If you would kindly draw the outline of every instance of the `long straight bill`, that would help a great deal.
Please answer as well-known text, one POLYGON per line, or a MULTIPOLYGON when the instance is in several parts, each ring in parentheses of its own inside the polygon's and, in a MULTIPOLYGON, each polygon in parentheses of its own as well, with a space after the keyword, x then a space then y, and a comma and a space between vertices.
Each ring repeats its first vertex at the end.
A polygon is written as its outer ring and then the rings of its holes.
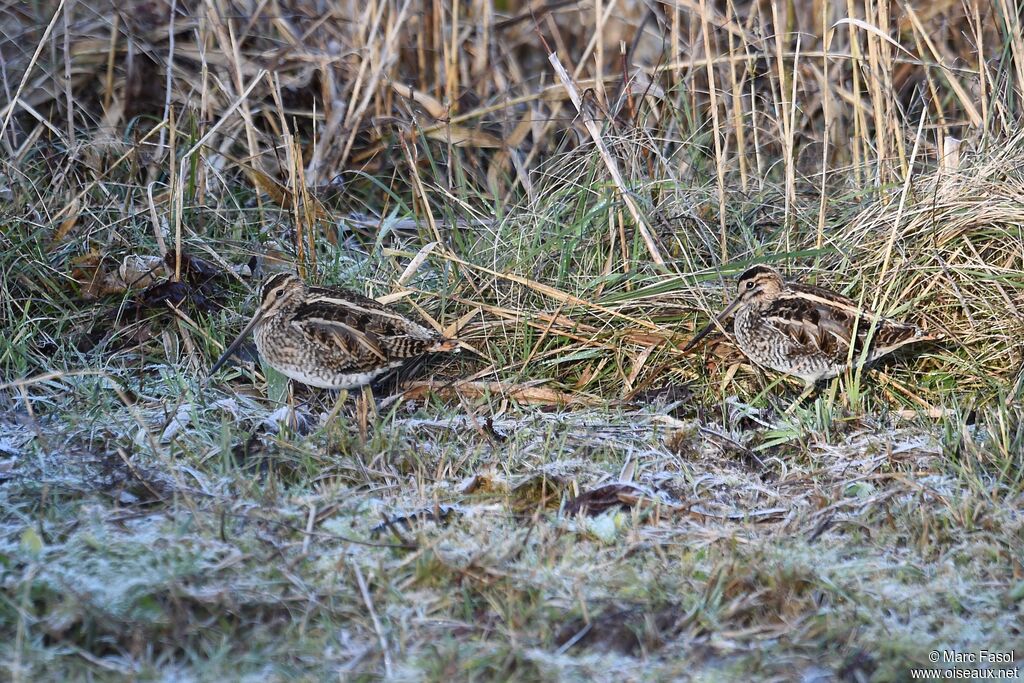
POLYGON ((231 355, 235 353, 244 340, 263 316, 262 311, 258 311, 253 318, 238 336, 226 349, 220 358, 214 364, 209 371, 208 376, 212 376, 227 360, 231 355))
POLYGON ((728 317, 739 303, 740 299, 737 296, 719 315, 714 318, 692 338, 683 349, 684 354, 690 350, 714 329, 716 323, 720 323, 728 317))

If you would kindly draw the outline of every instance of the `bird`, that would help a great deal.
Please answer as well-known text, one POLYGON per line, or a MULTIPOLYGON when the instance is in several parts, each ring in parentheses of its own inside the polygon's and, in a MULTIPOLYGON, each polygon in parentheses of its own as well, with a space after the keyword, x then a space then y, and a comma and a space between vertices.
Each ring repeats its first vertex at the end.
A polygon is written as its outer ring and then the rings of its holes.
POLYGON ((737 295, 726 308, 688 342, 682 352, 688 352, 718 324, 734 313, 733 332, 736 344, 746 357, 755 364, 802 380, 806 384, 804 399, 818 382, 838 376, 849 368, 871 363, 909 344, 940 340, 944 335, 930 333, 915 325, 886 319, 858 306, 854 301, 826 288, 786 281, 777 269, 764 265, 755 265, 744 271, 737 280, 737 295))
POLYGON ((459 341, 445 337, 413 321, 373 299, 345 289, 309 286, 295 273, 281 272, 270 275, 260 288, 259 305, 251 320, 210 369, 209 375, 213 375, 238 348, 251 331, 254 335, 257 349, 262 359, 270 366, 295 381, 318 388, 345 390, 366 386, 375 379, 414 357, 428 354, 459 351, 459 341))

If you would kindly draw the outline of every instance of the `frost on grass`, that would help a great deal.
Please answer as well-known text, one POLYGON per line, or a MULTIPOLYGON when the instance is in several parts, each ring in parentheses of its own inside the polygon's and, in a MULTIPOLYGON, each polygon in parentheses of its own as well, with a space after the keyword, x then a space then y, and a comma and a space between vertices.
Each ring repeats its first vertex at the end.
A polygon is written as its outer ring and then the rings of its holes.
MULTIPOLYGON (((961 650, 1008 647, 1019 641, 1014 589, 1020 582, 1012 556, 1022 527, 1019 511, 995 498, 1008 490, 995 475, 950 459, 947 437, 928 424, 848 420, 823 440, 797 420, 757 423, 709 414, 681 419, 657 410, 506 411, 483 428, 457 404, 382 414, 363 444, 350 423, 308 433, 270 433, 261 425, 268 411, 214 397, 189 413, 189 429, 152 452, 139 449, 109 461, 89 454, 90 434, 65 425, 40 438, 27 417, 5 423, 4 444, 15 464, 0 475, 2 582, 11 630, 4 655, 38 677, 61 670, 76 650, 86 651, 96 672, 170 670, 274 676, 383 672, 385 649, 396 678, 440 680, 454 673, 517 678, 670 677, 696 671, 719 676, 754 670, 780 675, 859 668, 896 674, 938 646, 961 650), (223 422, 225 409, 241 419, 238 427, 223 422)), ((162 411, 171 422, 183 414, 178 409, 162 411)))

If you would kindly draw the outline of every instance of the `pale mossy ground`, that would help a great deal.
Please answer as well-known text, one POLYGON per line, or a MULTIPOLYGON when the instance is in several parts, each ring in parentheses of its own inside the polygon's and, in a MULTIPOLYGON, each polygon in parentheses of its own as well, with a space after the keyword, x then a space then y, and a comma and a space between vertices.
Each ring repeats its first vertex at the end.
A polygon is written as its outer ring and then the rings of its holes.
MULTIPOLYGON (((494 399, 402 403, 373 420, 365 444, 352 424, 341 423, 307 434, 269 434, 262 423, 273 411, 263 400, 237 396, 221 382, 201 389, 187 373, 170 370, 128 411, 109 399, 108 379, 81 376, 25 389, 32 405, 49 395, 46 414, 31 418, 21 406, 7 412, 0 427, 0 542, 4 667, 16 680, 311 680, 388 677, 397 680, 907 680, 910 667, 927 665, 930 650, 1010 652, 1021 643, 1021 472, 997 470, 1001 435, 988 426, 943 431, 928 421, 870 417, 835 419, 824 437, 804 410, 790 418, 786 443, 759 449, 770 434, 739 405, 725 404, 726 415, 685 416, 686 408, 671 404, 545 410, 509 405, 485 425, 466 410, 498 405, 494 399), (595 515, 565 509, 575 496, 619 481, 625 502, 595 515), (183 424, 170 439, 160 435, 175 414, 183 424)), ((326 412, 331 403, 313 395, 309 410, 326 412)))

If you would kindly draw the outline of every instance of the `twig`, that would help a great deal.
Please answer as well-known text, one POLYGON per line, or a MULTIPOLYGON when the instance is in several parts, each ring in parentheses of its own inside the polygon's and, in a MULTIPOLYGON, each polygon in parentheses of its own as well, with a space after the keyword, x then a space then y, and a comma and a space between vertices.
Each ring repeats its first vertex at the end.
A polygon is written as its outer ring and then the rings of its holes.
POLYGON ((641 215, 638 207, 627 190, 617 165, 610 153, 593 118, 584 112, 582 100, 572 80, 559 59, 556 53, 552 51, 549 55, 549 61, 555 70, 575 107, 581 116, 585 125, 593 140, 603 161, 608 169, 610 175, 637 227, 650 255, 657 265, 664 267, 665 263, 662 257, 649 227, 641 215))
MULTIPOLYGON (((168 51, 166 69, 164 104, 163 115, 163 120, 168 122, 172 105, 173 87, 173 73, 175 49, 175 17, 177 9, 177 0, 172 0, 169 12, 168 39, 168 51)), ((162 128, 159 136, 157 149, 153 158, 161 158, 164 149, 167 129, 162 128)))
POLYGON ((64 4, 64 0, 61 0, 44 32, 28 65, 26 68, 21 81, 14 95, 11 99, 6 108, 3 121, 0 124, 0 138, 2 138, 6 130, 15 109, 18 106, 19 100, 24 89, 43 48, 47 41, 59 17, 61 17, 64 4))
POLYGON ((392 678, 392 667, 387 640, 380 622, 375 611, 365 580, 358 565, 354 563, 352 565, 362 597, 370 615, 374 628, 379 640, 383 656, 385 670, 385 674, 388 679, 392 678))
POLYGON ((308 553, 310 541, 316 520, 317 508, 314 502, 309 504, 309 511, 305 533, 302 544, 302 552, 304 555, 308 553))

